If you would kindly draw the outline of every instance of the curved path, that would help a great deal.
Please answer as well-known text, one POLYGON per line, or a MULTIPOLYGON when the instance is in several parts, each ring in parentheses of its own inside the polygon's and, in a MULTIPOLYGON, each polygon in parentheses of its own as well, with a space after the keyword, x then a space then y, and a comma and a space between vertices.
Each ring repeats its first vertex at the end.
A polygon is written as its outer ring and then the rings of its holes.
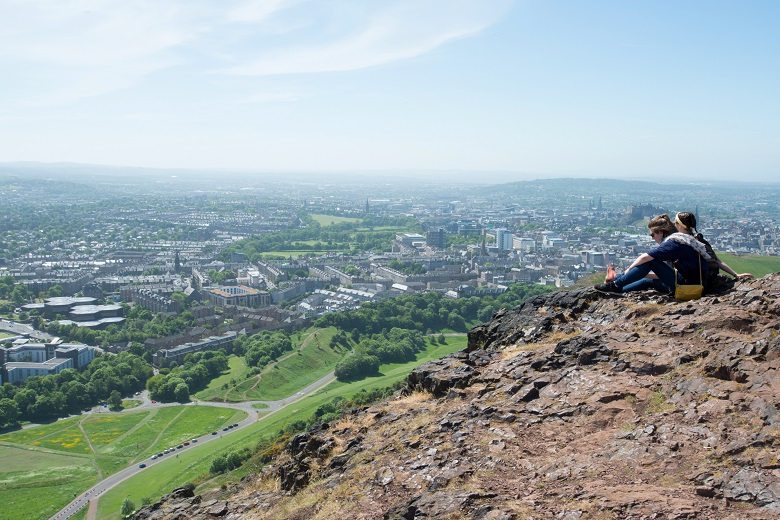
MULTIPOLYGON (((228 434, 252 424, 259 420, 259 412, 253 405, 262 404, 267 406, 263 411, 263 418, 268 416, 328 385, 335 380, 335 376, 332 372, 285 399, 273 401, 250 401, 239 403, 232 403, 197 401, 185 405, 194 406, 199 405, 231 408, 245 411, 249 416, 237 424, 239 426, 224 433, 228 434)), ((89 505, 87 520, 96 520, 97 501, 102 494, 127 479, 143 471, 138 465, 134 464, 101 481, 85 492, 79 495, 69 504, 53 516, 50 520, 64 520, 69 518, 84 507, 89 505)), ((181 405, 177 403, 152 403, 144 391, 141 397, 143 402, 141 406, 126 411, 136 411, 140 409, 181 405)), ((198 446, 218 438, 210 433, 196 438, 198 446)), ((148 468, 171 457, 163 457, 155 460, 146 459, 145 463, 148 468)))

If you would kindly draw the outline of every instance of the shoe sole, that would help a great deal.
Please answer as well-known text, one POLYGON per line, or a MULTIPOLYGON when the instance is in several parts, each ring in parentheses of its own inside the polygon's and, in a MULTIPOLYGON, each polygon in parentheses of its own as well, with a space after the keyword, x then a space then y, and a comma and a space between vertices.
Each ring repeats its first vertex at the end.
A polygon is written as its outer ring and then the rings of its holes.
POLYGON ((626 293, 619 293, 608 291, 601 290, 594 288, 595 291, 601 294, 613 297, 621 297, 625 296, 626 293))

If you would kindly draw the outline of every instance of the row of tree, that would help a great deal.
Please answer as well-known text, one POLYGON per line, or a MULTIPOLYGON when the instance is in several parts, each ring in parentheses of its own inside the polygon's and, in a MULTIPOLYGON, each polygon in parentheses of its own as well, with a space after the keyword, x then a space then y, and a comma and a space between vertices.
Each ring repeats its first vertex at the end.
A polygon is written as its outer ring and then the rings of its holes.
POLYGON ((394 328, 362 339, 354 348, 353 352, 338 363, 334 371, 337 378, 342 381, 348 381, 376 374, 381 364, 390 363, 401 363, 414 360, 417 353, 425 348, 425 339, 421 332, 414 330, 394 328))
POLYGON ((205 351, 189 354, 185 357, 183 365, 168 369, 160 369, 160 373, 150 378, 146 385, 150 398, 165 402, 173 401, 182 402, 189 402, 190 395, 207 387, 213 379, 229 368, 228 357, 225 351, 221 349, 216 351, 205 351))
POLYGON ((233 341, 233 352, 238 355, 244 355, 248 366, 262 368, 283 354, 292 351, 293 347, 292 341, 290 337, 286 332, 280 331, 263 331, 251 336, 242 336, 233 341))
POLYGON ((363 304, 360 308, 344 313, 329 313, 319 318, 315 324, 320 327, 332 326, 344 331, 359 331, 363 334, 373 335, 391 328, 397 328, 424 331, 431 333, 446 329, 462 332, 466 331, 468 323, 488 321, 493 314, 502 307, 513 307, 528 298, 538 294, 549 292, 550 288, 534 284, 517 283, 509 286, 508 291, 500 295, 452 299, 446 298, 437 292, 430 292, 363 304))
POLYGON ((19 385, 4 383, 0 389, 0 427, 14 425, 22 421, 30 421, 39 422, 78 412, 85 408, 94 406, 102 402, 110 402, 116 406, 117 397, 121 403, 121 396, 127 396, 144 389, 147 381, 153 374, 152 368, 136 355, 125 352, 115 356, 111 355, 97 356, 85 370, 66 369, 58 374, 43 376, 32 376, 19 385))

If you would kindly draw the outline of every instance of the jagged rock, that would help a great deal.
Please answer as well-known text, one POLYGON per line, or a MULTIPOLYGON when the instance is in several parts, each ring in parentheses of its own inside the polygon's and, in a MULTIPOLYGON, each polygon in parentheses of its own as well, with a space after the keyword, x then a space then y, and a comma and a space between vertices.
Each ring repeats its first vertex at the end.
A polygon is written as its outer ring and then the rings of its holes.
POLYGON ((519 519, 524 518, 581 519, 590 518, 732 520, 776 519, 780 514, 780 409, 777 398, 780 378, 780 273, 757 280, 736 282, 729 291, 690 302, 677 302, 666 296, 642 292, 611 299, 588 288, 536 297, 514 309, 497 312, 489 323, 471 329, 467 350, 420 366, 407 377, 407 389, 391 399, 351 414, 344 426, 316 430, 294 437, 285 452, 255 482, 243 482, 244 491, 203 501, 173 494, 142 510, 136 518, 240 518, 244 519, 303 518, 423 519, 428 518, 519 519))

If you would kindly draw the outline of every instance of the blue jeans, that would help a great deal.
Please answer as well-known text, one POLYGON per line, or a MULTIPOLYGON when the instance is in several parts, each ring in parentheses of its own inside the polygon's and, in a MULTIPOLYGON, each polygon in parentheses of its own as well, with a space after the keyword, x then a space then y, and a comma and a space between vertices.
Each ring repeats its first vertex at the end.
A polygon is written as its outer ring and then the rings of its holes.
POLYGON ((652 288, 665 293, 673 293, 676 287, 676 283, 675 270, 664 262, 655 259, 633 268, 629 271, 616 277, 614 281, 617 287, 621 288, 622 292, 640 290, 644 290, 652 288), (658 278, 657 280, 645 278, 646 275, 652 271, 658 278))

